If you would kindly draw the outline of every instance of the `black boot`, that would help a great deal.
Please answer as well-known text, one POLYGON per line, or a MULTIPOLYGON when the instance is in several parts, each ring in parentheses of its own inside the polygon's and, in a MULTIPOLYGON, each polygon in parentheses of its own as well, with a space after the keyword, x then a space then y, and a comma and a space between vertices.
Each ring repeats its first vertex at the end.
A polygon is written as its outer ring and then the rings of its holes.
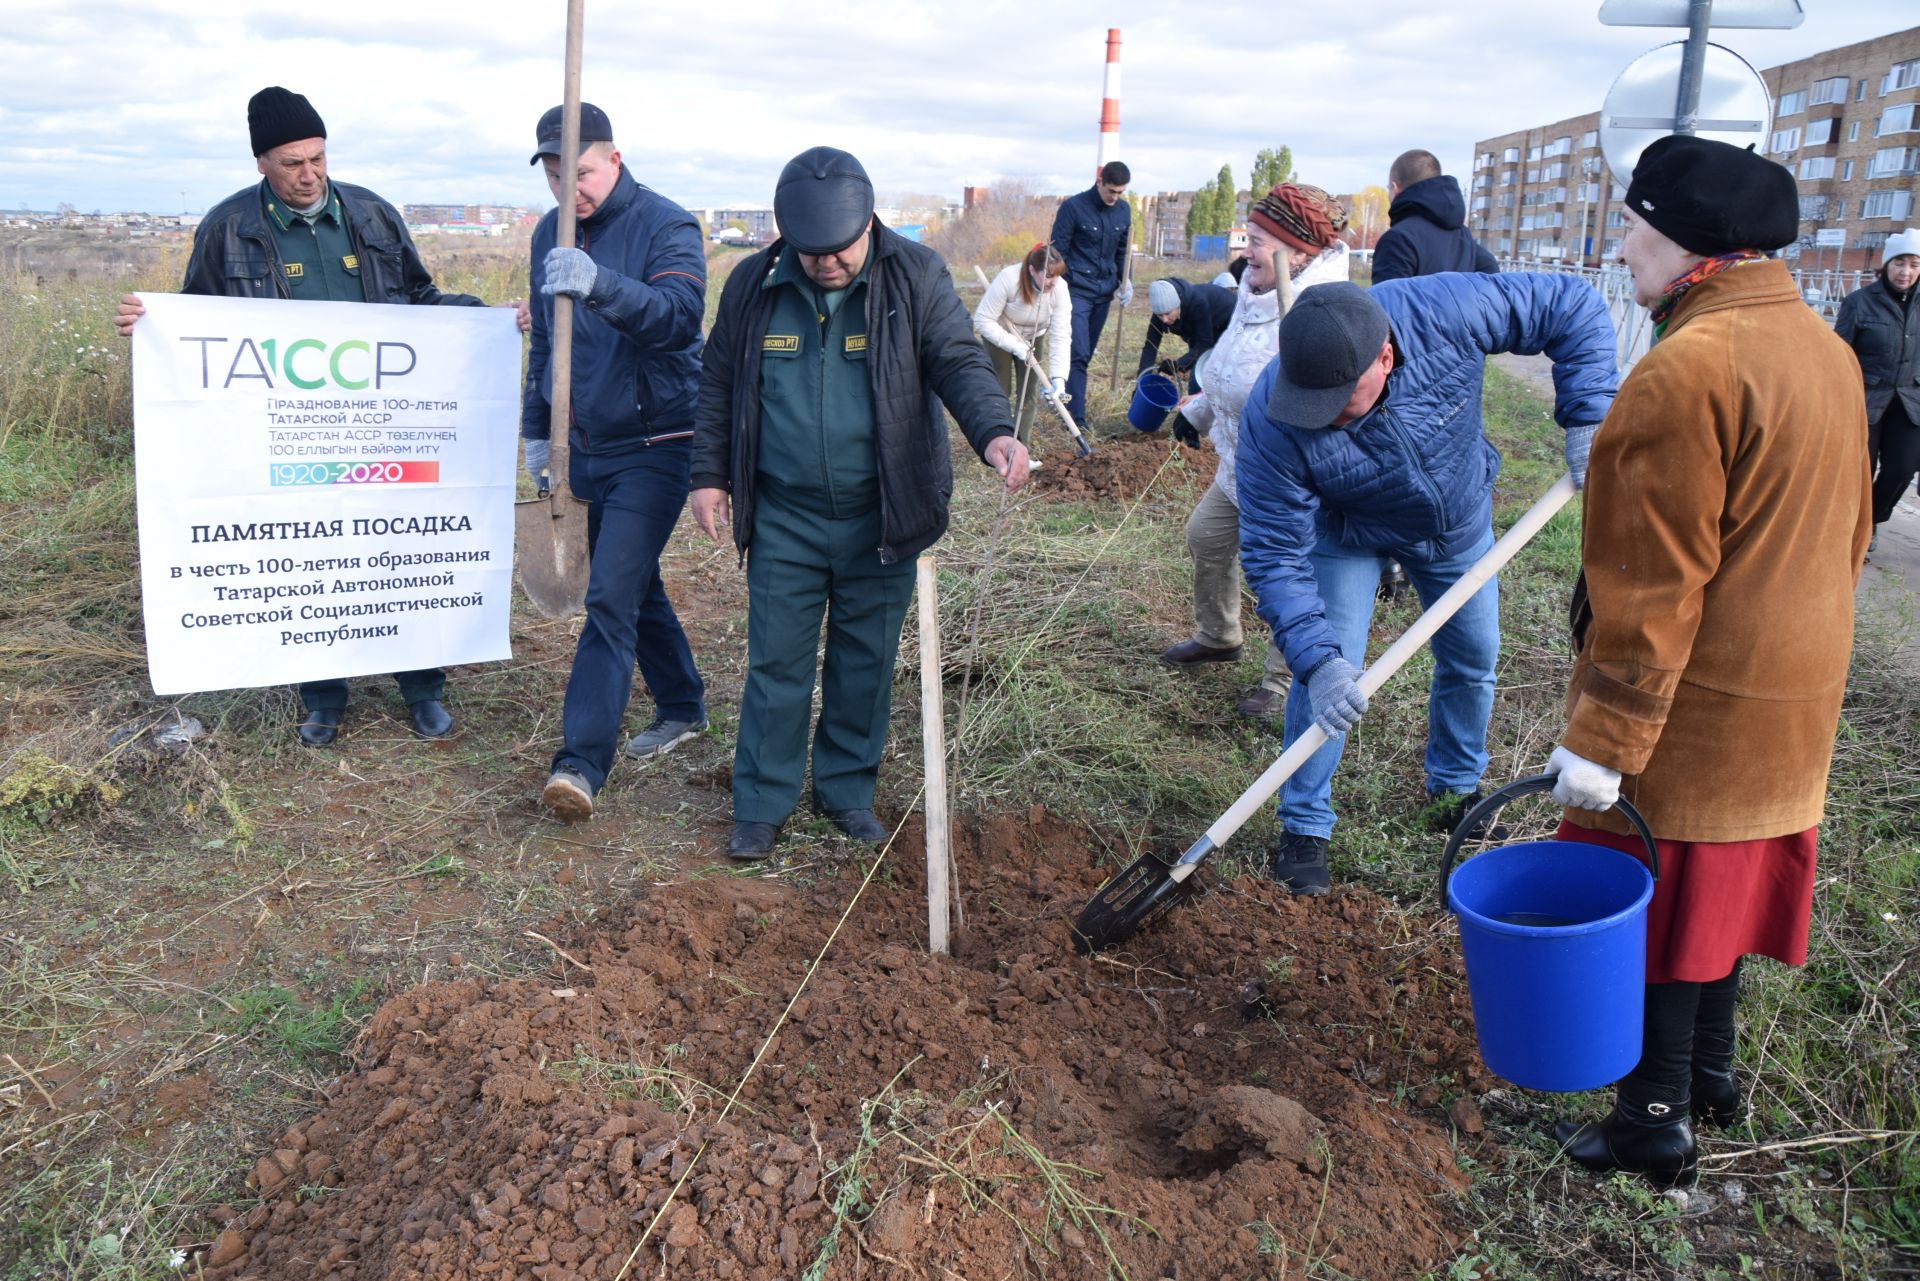
POLYGON ((1689 1119, 1694 1024, 1697 1017, 1701 984, 1667 983, 1646 985, 1642 1058, 1631 1073, 1617 1084, 1615 1108, 1603 1121, 1589 1123, 1560 1122, 1554 1128, 1554 1136, 1568 1156, 1586 1168, 1602 1172, 1620 1170, 1641 1175, 1658 1188, 1690 1186, 1698 1179, 1697 1146, 1689 1119))
POLYGON ((1745 1120, 1746 1105, 1732 1069, 1735 1052, 1734 1010, 1739 990, 1739 961, 1726 978, 1702 985, 1695 1025, 1691 1079, 1691 1115, 1695 1121, 1729 1128, 1745 1120))
POLYGON ((1629 1104, 1623 1091, 1612 1112, 1602 1121, 1583 1124, 1562 1121, 1554 1126, 1554 1137, 1568 1156, 1585 1168, 1599 1172, 1624 1171, 1642 1176, 1657 1188, 1690 1187, 1698 1180, 1697 1145, 1686 1110, 1687 1100, 1643 1106, 1629 1104), (1649 1107, 1662 1109, 1657 1115, 1649 1107))

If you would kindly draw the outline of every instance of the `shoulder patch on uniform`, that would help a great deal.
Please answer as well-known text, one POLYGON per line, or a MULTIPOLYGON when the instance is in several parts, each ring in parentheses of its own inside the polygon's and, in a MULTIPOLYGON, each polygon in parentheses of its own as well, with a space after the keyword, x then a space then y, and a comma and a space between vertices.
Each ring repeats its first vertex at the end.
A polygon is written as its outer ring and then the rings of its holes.
POLYGON ((864 352, 867 348, 867 334, 850 334, 845 337, 844 349, 846 353, 864 352))
POLYGON ((301 278, 304 274, 304 264, 300 262, 288 262, 283 265, 284 273, 287 278, 301 278))
POLYGON ((349 270, 358 270, 359 264, 357 255, 350 254, 343 256, 342 261, 344 267, 349 270))
POLYGON ((762 347, 765 351, 797 352, 799 345, 799 335, 770 334, 764 335, 762 347))

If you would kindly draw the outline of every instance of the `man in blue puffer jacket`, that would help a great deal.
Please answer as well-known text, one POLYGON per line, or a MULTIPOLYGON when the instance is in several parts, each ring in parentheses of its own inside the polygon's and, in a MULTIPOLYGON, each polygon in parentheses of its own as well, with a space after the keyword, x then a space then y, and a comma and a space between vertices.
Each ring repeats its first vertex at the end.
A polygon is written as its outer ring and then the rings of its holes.
MULTIPOLYGON (((1383 560, 1392 556, 1404 566, 1424 605, 1430 605, 1494 544, 1490 500, 1501 456, 1484 437, 1480 402, 1486 355, 1546 353, 1554 362, 1555 418, 1566 431, 1566 460, 1576 483, 1583 483, 1590 440, 1610 407, 1617 384, 1614 329, 1598 293, 1577 277, 1539 274, 1485 275, 1451 273, 1362 288, 1340 281, 1306 291, 1280 324, 1279 355, 1255 382, 1244 409, 1237 462, 1243 570, 1297 680, 1286 704, 1284 739, 1290 744, 1316 722, 1333 738, 1283 785, 1278 809, 1285 833, 1272 853, 1273 875, 1298 895, 1327 893, 1327 848, 1335 820, 1330 788, 1347 732, 1367 708, 1357 684, 1383 560)), ((1435 635, 1426 770, 1431 819, 1453 827, 1478 796, 1499 644, 1497 582, 1490 581, 1435 635)))
MULTIPOLYGON (((657 707, 651 725, 627 742, 627 754, 642 759, 660 755, 706 729, 704 689, 685 635, 659 575, 659 557, 687 500, 706 276, 702 230, 686 210, 638 183, 622 165, 605 112, 582 102, 576 202, 579 247, 556 247, 557 211, 545 215, 533 234, 531 280, 534 300, 531 355, 523 395, 522 429, 528 470, 545 490, 550 426, 549 344, 557 293, 574 298, 568 472, 572 494, 589 503, 587 619, 580 635, 563 706, 562 741, 541 799, 566 822, 585 820, 612 764, 636 664, 657 707)), ((562 108, 554 107, 538 122, 535 162, 542 163, 557 200, 561 194, 562 108)))

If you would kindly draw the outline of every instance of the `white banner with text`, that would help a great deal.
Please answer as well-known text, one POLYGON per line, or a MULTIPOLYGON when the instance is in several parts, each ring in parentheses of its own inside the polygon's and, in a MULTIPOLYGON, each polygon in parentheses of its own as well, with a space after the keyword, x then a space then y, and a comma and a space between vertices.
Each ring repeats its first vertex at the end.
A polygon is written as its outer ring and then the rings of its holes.
POLYGON ((141 294, 146 311, 134 328, 132 355, 139 546, 149 672, 156 695, 172 695, 508 659, 520 343, 511 309, 306 302, 141 294))

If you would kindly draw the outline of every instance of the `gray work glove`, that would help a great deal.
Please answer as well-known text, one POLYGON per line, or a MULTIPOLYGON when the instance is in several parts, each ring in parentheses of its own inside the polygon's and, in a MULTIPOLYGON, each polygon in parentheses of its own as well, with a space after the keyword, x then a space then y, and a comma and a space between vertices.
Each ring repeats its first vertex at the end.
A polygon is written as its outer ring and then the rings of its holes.
POLYGON ((1368 708, 1368 700, 1358 686, 1356 669, 1342 657, 1336 656, 1315 667, 1306 680, 1315 723, 1331 737, 1342 735, 1358 723, 1368 708))
POLYGON ((1598 424, 1582 424, 1567 428, 1564 450, 1569 471, 1577 488, 1584 489, 1592 440, 1598 429, 1598 424))
POLYGON ((1130 280, 1124 280, 1121 286, 1113 296, 1113 300, 1123 307, 1129 306, 1133 298, 1133 287, 1130 280))
POLYGON ((1055 378, 1041 388, 1041 396, 1048 404, 1058 404, 1063 406, 1071 399, 1066 390, 1066 384, 1064 379, 1055 378))
POLYGON ((1582 757, 1562 746, 1553 751, 1543 772, 1556 778, 1552 793, 1555 800, 1564 806, 1591 811, 1607 811, 1618 801, 1622 776, 1619 771, 1582 757))
POLYGON ((545 281, 541 291, 547 295, 563 294, 584 301, 592 291, 598 275, 598 267, 584 250, 573 248, 557 247, 549 251, 544 264, 545 281))
POLYGON ((546 492, 550 487, 546 474, 549 470, 550 454, 550 439, 524 439, 524 464, 527 472, 539 491, 546 492))

